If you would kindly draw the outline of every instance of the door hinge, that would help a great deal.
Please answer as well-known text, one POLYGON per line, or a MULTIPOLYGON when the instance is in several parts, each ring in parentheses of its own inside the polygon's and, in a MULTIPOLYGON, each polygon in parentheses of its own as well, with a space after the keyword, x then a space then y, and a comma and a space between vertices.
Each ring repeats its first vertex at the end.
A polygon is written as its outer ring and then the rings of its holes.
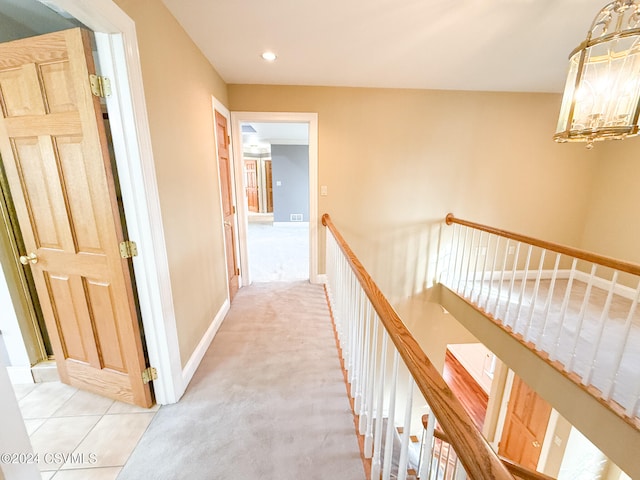
POLYGON ((122 258, 131 258, 137 256, 138 254, 137 246, 135 242, 130 240, 120 242, 119 246, 120 252, 122 258))
POLYGON ((157 379, 158 377, 156 368, 153 367, 149 367, 142 371, 142 380, 144 384, 147 384, 152 381, 157 379))
POLYGON ((234 206, 232 206, 232 214, 235 214, 236 212, 236 207, 234 206))
POLYGON ((111 84, 109 78, 92 74, 89 76, 91 89, 93 95, 98 97, 105 98, 111 95, 111 84))
POLYGON ((236 275, 238 275, 239 277, 240 273, 240 269, 238 268, 236 268, 236 275))

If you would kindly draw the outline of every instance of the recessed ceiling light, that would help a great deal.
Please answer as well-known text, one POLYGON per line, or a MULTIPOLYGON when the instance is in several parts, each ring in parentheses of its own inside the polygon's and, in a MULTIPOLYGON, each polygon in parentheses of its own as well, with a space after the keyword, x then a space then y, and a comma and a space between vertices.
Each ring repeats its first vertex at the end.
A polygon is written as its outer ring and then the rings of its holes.
POLYGON ((276 54, 270 51, 265 51, 267 52, 262 53, 261 57, 266 61, 270 62, 274 62, 275 61, 277 57, 276 54))

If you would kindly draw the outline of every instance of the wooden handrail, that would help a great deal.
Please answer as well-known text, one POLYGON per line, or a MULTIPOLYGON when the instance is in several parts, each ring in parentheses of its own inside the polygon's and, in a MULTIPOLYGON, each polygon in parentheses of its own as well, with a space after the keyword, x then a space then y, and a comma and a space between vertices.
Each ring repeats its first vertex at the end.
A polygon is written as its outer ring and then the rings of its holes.
POLYGON ((624 261, 568 246, 531 237, 488 226, 457 218, 452 213, 448 213, 445 219, 448 226, 454 223, 483 231, 503 237, 549 250, 572 257, 615 269, 621 271, 640 276, 640 265, 635 263, 624 261))
POLYGON ((375 310, 418 387, 444 430, 448 433, 450 441, 467 473, 472 480, 513 480, 513 477, 485 439, 475 426, 472 420, 460 402, 447 385, 444 380, 378 287, 332 222, 329 215, 325 213, 322 217, 322 224, 330 230, 375 310))
MULTIPOLYGON (((498 456, 507 469, 511 473, 516 477, 523 480, 557 480, 554 478, 539 472, 531 470, 525 467, 524 466, 502 456, 498 456)), ((450 437, 437 425, 434 431, 434 437, 442 441, 442 442, 450 444, 450 437)), ((422 416, 422 423, 424 428, 427 429, 428 415, 426 414, 422 416)))

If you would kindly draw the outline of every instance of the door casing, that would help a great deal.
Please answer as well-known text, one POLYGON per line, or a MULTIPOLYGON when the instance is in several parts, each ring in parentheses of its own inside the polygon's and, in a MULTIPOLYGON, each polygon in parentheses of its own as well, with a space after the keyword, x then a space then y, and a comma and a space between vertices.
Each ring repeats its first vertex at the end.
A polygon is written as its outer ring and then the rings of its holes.
MULTIPOLYGON (((270 112, 231 112, 232 145, 242 146, 241 123, 248 122, 295 123, 305 123, 309 125, 309 273, 311 283, 323 283, 324 277, 318 274, 318 131, 318 113, 270 112)), ((240 195, 236 197, 238 206, 237 211, 238 233, 240 252, 240 265, 242 285, 246 286, 251 283, 248 255, 247 233, 248 227, 247 203, 244 195, 240 195)), ((233 154, 233 166, 235 173, 236 191, 245 192, 243 168, 242 148, 235 148, 233 154)))

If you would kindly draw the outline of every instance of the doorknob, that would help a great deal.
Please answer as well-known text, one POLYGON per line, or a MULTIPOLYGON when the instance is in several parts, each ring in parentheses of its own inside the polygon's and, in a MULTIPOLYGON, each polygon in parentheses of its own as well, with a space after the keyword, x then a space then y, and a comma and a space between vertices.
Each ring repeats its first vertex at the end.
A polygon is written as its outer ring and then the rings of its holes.
POLYGON ((36 254, 32 252, 28 255, 24 255, 19 257, 19 259, 20 263, 24 265, 28 265, 29 263, 34 264, 38 262, 38 258, 36 254))
POLYGON ((533 441, 532 444, 534 448, 538 448, 542 445, 537 441, 533 441))

